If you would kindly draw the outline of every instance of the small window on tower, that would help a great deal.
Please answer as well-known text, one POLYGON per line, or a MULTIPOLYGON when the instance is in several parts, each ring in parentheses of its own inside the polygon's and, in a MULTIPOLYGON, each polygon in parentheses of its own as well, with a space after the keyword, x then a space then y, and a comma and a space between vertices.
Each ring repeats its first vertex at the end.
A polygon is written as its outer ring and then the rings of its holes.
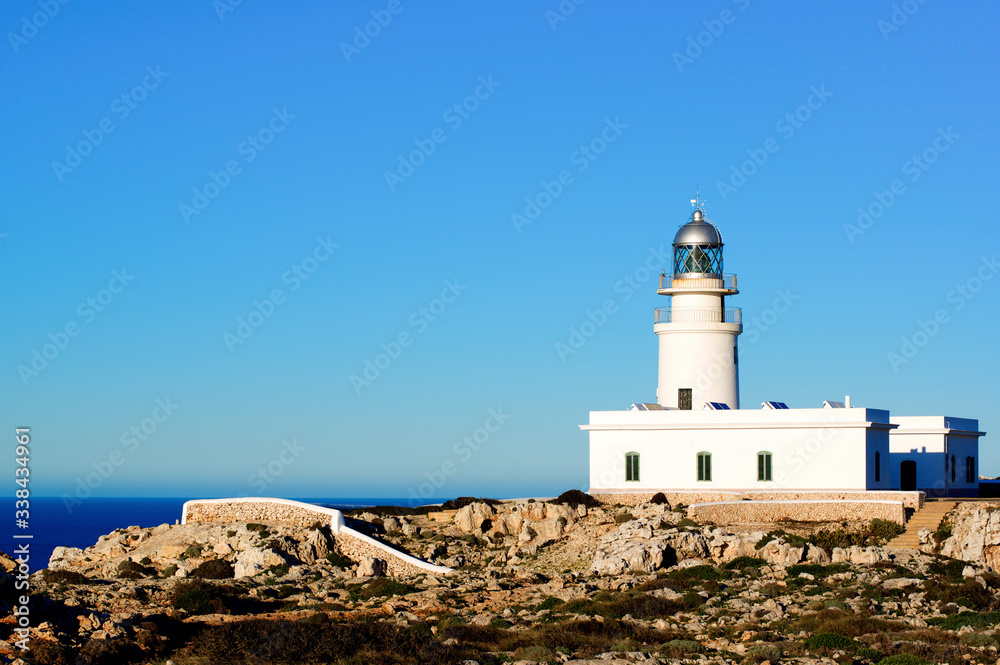
POLYGON ((632 482, 633 481, 639 481, 639 454, 634 452, 626 453, 626 481, 632 482))
POLYGON ((678 409, 683 410, 692 410, 692 389, 686 388, 678 389, 678 409))
POLYGON ((951 468, 950 474, 952 483, 956 482, 956 459, 954 455, 950 456, 951 468))
POLYGON ((966 458, 966 483, 973 483, 976 481, 975 462, 975 458, 970 456, 966 458))

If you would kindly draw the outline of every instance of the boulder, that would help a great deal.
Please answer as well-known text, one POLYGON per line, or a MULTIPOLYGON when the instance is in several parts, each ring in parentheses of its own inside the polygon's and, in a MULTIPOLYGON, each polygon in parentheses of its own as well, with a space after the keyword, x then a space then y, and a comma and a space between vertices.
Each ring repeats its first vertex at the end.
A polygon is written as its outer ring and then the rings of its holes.
POLYGON ((363 557, 358 564, 357 577, 380 577, 385 576, 387 569, 387 565, 385 561, 381 559, 372 557, 363 557))
POLYGON ((238 578, 245 577, 251 577, 271 567, 282 565, 286 563, 285 559, 272 550, 259 547, 250 547, 239 554, 236 559, 234 566, 234 577, 238 578))

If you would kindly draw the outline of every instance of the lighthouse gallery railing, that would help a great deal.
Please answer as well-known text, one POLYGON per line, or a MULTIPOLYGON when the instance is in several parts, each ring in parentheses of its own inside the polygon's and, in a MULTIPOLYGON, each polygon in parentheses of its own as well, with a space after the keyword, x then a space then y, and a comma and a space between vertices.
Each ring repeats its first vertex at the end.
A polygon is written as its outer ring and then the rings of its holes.
POLYGON ((730 323, 742 325, 742 308, 688 307, 680 307, 668 306, 655 309, 655 323, 730 323))

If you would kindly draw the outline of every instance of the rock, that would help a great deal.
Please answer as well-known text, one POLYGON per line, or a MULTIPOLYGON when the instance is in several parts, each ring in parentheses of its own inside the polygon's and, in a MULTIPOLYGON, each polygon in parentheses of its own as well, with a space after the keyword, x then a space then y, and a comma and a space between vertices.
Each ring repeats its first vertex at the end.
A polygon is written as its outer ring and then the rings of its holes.
POLYGON ((383 527, 386 532, 401 532, 401 524, 399 520, 394 517, 389 516, 385 518, 383 522, 383 527))
POLYGON ((384 560, 372 557, 363 557, 358 564, 357 577, 380 577, 385 576, 387 570, 387 566, 384 560))
POLYGON ((881 583, 882 588, 889 589, 900 589, 921 584, 921 580, 912 578, 895 578, 886 580, 881 583))
POLYGON ((296 549, 296 555, 299 560, 306 564, 311 564, 318 560, 324 559, 330 552, 330 543, 325 533, 319 530, 311 530, 305 541, 299 544, 296 549))
POLYGON ((600 575, 620 575, 627 572, 652 572, 663 567, 667 547, 662 543, 650 541, 622 539, 605 537, 596 551, 591 570, 600 575))
POLYGON ((169 544, 160 548, 155 551, 155 558, 167 561, 175 561, 188 549, 188 545, 184 544, 169 544))
POLYGON ((54 548, 48 564, 49 568, 54 570, 71 566, 83 560, 84 556, 84 552, 78 548, 58 546, 54 548))
POLYGON ((272 550, 259 547, 251 547, 240 553, 236 558, 234 566, 234 578, 251 577, 271 567, 283 565, 286 563, 285 559, 272 550))

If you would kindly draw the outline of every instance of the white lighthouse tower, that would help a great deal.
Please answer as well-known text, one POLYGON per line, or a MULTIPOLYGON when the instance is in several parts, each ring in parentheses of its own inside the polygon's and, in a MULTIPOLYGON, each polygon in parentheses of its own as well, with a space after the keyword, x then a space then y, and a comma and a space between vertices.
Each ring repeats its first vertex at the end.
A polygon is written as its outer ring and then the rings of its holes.
POLYGON ((689 222, 681 227, 674 238, 672 274, 662 273, 658 293, 671 297, 670 305, 656 309, 654 330, 659 340, 658 404, 669 409, 687 410, 709 408, 739 409, 739 390, 737 338, 742 331, 741 309, 726 307, 725 296, 738 294, 736 276, 723 273, 723 240, 717 227, 705 218, 702 210, 696 207, 689 222))

